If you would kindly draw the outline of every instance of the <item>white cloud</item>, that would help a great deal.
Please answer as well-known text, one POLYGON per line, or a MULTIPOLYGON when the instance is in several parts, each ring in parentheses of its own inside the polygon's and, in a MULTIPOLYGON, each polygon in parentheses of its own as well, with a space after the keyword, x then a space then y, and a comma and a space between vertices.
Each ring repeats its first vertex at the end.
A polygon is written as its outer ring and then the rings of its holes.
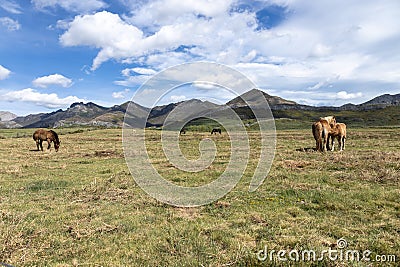
POLYGON ((7 69, 1 65, 0 66, 0 80, 4 80, 5 79, 10 75, 11 71, 7 69))
POLYGON ((49 94, 43 94, 31 88, 26 88, 28 89, 24 89, 17 91, 13 91, 6 93, 2 95, 2 100, 12 102, 24 102, 33 103, 39 106, 43 106, 49 108, 61 108, 66 107, 75 102, 86 102, 86 101, 75 96, 68 96, 61 99, 57 94, 53 93, 49 94))
POLYGON ((201 81, 194 81, 192 84, 192 86, 198 88, 196 89, 205 90, 216 90, 220 87, 219 86, 212 83, 201 81))
POLYGON ((185 95, 172 95, 171 97, 170 95, 170 100, 173 102, 179 102, 183 101, 187 99, 185 95))
POLYGON ((128 89, 126 89, 122 91, 114 92, 112 93, 112 97, 116 99, 122 99, 127 97, 127 94, 131 91, 128 89))
POLYGON ((324 80, 319 82, 316 84, 312 86, 308 87, 308 89, 314 90, 322 88, 328 86, 332 86, 332 84, 340 78, 340 75, 336 75, 335 77, 329 77, 324 80))
POLYGON ((61 45, 70 46, 86 45, 101 49, 93 61, 92 70, 96 69, 103 63, 111 59, 115 59, 128 64, 146 55, 145 63, 149 63, 154 55, 173 52, 177 55, 192 53, 197 54, 202 58, 208 58, 224 62, 233 62, 242 58, 254 57, 254 49, 247 49, 245 45, 248 41, 249 35, 255 26, 247 27, 255 24, 255 16, 247 13, 238 13, 224 17, 218 17, 209 20, 192 15, 178 19, 175 24, 162 26, 158 31, 151 35, 145 36, 142 30, 124 21, 116 14, 105 11, 90 15, 78 16, 69 24, 69 28, 60 38, 61 45), (183 51, 174 52, 177 47, 188 46, 183 51), (225 26, 226 30, 220 31, 225 26), (242 51, 247 54, 242 55, 242 51))
POLYGON ((123 80, 115 81, 114 83, 118 85, 125 86, 135 86, 140 85, 147 81, 151 76, 157 73, 155 70, 146 68, 142 68, 136 67, 138 68, 127 68, 122 70, 121 73, 125 78, 126 76, 125 80, 123 80))
POLYGON ((20 29, 21 27, 21 26, 18 21, 12 19, 8 17, 1 17, 0 20, 0 24, 4 27, 9 31, 15 31, 20 29))
MULTIPOLYGON (((364 95, 360 92, 352 93, 350 93, 346 91, 332 92, 321 91, 317 92, 312 92, 316 97, 317 98, 329 100, 334 100, 336 101, 341 100, 345 100, 361 98, 364 95)), ((306 91, 301 91, 298 93, 302 93, 309 94, 311 93, 306 91)))
POLYGON ((78 0, 31 0, 36 9, 42 10, 48 8, 54 8, 58 6, 68 11, 76 12, 80 13, 81 12, 88 12, 98 10, 107 7, 107 5, 104 1, 98 0, 84 0, 86 1, 78 0))
POLYGON ((155 70, 147 68, 141 68, 137 67, 135 68, 130 68, 124 69, 122 72, 123 75, 128 76, 133 72, 142 75, 153 75, 157 73, 155 70))
POLYGON ((354 99, 357 98, 362 97, 362 93, 361 92, 355 93, 349 93, 345 91, 341 91, 336 94, 336 96, 337 98, 346 100, 350 99, 354 99))
POLYGON ((124 79, 125 80, 120 80, 114 81, 114 84, 126 87, 131 87, 138 86, 146 82, 149 78, 149 76, 145 75, 138 75, 134 76, 129 76, 124 79))
POLYGON ((130 76, 133 70, 132 68, 126 68, 122 70, 121 73, 123 76, 128 77, 130 76))
MULTIPOLYGON (((301 16, 295 15, 275 28, 268 30, 257 30, 257 22, 254 13, 248 12, 239 13, 228 12, 229 2, 222 4, 218 0, 214 4, 222 7, 209 10, 205 7, 202 9, 196 5, 185 5, 181 9, 177 8, 177 2, 173 0, 165 0, 148 3, 133 11, 133 16, 124 20, 116 14, 104 11, 92 15, 78 16, 69 24, 69 28, 60 38, 60 42, 65 46, 72 46, 85 45, 95 47, 100 50, 93 62, 92 69, 96 69, 103 63, 111 59, 115 59, 121 62, 130 63, 140 61, 156 68, 165 67, 197 59, 215 61, 227 64, 249 63, 256 62, 268 65, 273 58, 280 58, 283 64, 278 65, 284 70, 290 69, 290 73, 284 73, 285 77, 298 77, 299 72, 308 69, 314 72, 321 66, 328 71, 321 78, 329 76, 342 75, 345 70, 350 76, 357 67, 365 62, 365 55, 352 48, 353 36, 354 32, 348 30, 354 28, 351 23, 341 21, 339 29, 328 27, 332 34, 326 34, 322 26, 308 20, 301 16), (159 25, 154 33, 144 33, 154 22, 150 17, 159 12, 159 25), (211 18, 205 19, 196 15, 203 13, 211 18), (154 9, 154 13, 146 12, 154 9), (174 14, 171 18, 166 14, 174 14), (355 58, 356 54, 362 61, 355 58), (338 59, 342 65, 337 65, 338 59), (134 26, 127 21, 134 22, 134 26), (140 23, 135 20, 144 21, 140 23)), ((303 10, 295 1, 290 8, 303 10)), ((326 14, 318 4, 314 9, 321 13, 326 14)))
POLYGON ((57 21, 55 26, 50 24, 49 29, 59 28, 57 29, 67 30, 69 26, 70 20, 59 20, 57 21))
POLYGON ((120 60, 133 56, 143 54, 143 49, 138 42, 143 38, 143 32, 137 28, 122 21, 118 15, 105 11, 90 15, 76 16, 74 20, 69 24, 69 29, 60 38, 61 44, 65 46, 74 46, 85 45, 100 48, 100 51, 93 61, 92 69, 95 70, 104 62, 113 58, 120 60))
POLYGON ((287 99, 293 100, 297 102, 302 104, 313 105, 330 105, 339 106, 349 102, 346 100, 357 100, 358 104, 363 98, 363 93, 359 92, 350 93, 344 90, 337 92, 319 91, 311 90, 313 91, 305 90, 284 90, 280 92, 283 97, 287 99))
POLYGON ((43 88, 47 88, 49 86, 53 85, 60 86, 65 87, 63 88, 70 87, 72 84, 72 80, 63 76, 64 75, 56 74, 52 74, 52 75, 40 77, 32 81, 32 84, 35 86, 43 88))
POLYGON ((167 52, 150 54, 140 58, 140 61, 142 61, 146 64, 160 71, 165 69, 169 67, 185 63, 193 61, 193 58, 189 55, 184 53, 171 51, 165 51, 167 52))
POLYGON ((14 1, 10 0, 0 0, 0 7, 7 11, 8 12, 14 14, 20 14, 22 13, 21 9, 22 9, 20 5, 14 1))
POLYGON ((170 25, 174 23, 176 19, 183 16, 187 16, 191 14, 200 15, 207 17, 215 17, 226 14, 229 10, 231 5, 234 1, 230 0, 215 0, 211 1, 205 0, 187 0, 183 1, 179 0, 157 0, 155 1, 150 1, 136 8, 138 6, 133 4, 133 16, 129 19, 132 24, 147 27, 153 27, 159 25, 170 25))
MULTIPOLYGON (((400 16, 400 2, 395 0, 381 2, 367 1, 362 3, 344 0, 308 2, 293 0, 277 0, 246 2, 246 6, 253 6, 238 13, 235 8, 245 2, 237 0, 217 1, 195 0, 182 1, 174 0, 137 1, 123 0, 131 8, 122 16, 105 11, 83 16, 76 16, 72 21, 60 23, 60 28, 67 30, 60 36, 60 43, 65 46, 89 46, 98 49, 98 55, 93 59, 92 70, 96 69, 110 59, 127 64, 139 64, 153 70, 159 71, 170 66, 195 60, 214 61, 234 66, 252 79, 259 87, 273 89, 280 93, 284 90, 325 90, 335 97, 350 99, 352 93, 336 96, 337 92, 347 87, 342 85, 358 85, 363 88, 377 81, 383 86, 391 86, 400 90, 400 72, 396 72, 400 67, 400 28, 397 21, 400 16), (285 18, 272 28, 260 27, 256 11, 273 4, 284 7, 285 18)), ((152 73, 145 73, 140 67, 137 71, 128 68, 123 76, 127 79, 114 83, 126 86, 143 83, 152 73)), ((310 93, 308 99, 317 97, 310 93)))
POLYGON ((332 49, 328 46, 318 43, 312 48, 312 50, 310 54, 311 56, 320 57, 328 56, 330 53, 332 49))

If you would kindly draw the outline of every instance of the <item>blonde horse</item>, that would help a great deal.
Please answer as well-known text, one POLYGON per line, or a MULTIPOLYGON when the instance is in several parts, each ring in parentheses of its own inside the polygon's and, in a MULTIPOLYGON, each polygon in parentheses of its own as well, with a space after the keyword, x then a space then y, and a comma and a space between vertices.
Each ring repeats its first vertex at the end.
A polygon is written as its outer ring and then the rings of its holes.
POLYGON ((323 152, 327 150, 329 150, 329 146, 328 141, 329 134, 335 126, 336 124, 336 120, 335 116, 329 116, 321 118, 320 119, 320 120, 312 124, 312 131, 314 138, 316 141, 316 150, 319 151, 323 152))
POLYGON ((331 140, 331 151, 334 151, 334 139, 337 138, 339 146, 339 151, 341 151, 345 149, 346 129, 346 124, 342 123, 337 123, 335 126, 329 134, 328 142, 329 142, 329 138, 333 138, 331 140))

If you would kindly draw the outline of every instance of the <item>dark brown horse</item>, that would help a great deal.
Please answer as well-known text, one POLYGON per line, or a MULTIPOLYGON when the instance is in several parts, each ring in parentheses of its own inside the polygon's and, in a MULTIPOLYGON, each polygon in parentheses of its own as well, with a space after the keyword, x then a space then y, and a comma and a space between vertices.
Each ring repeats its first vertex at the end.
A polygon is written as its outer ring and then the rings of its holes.
POLYGON ((38 152, 39 150, 39 146, 42 152, 43 150, 42 142, 45 141, 47 141, 48 145, 47 149, 50 149, 51 145, 51 141, 52 142, 54 143, 54 147, 57 153, 58 150, 60 145, 60 141, 58 137, 57 133, 52 130, 39 129, 35 131, 33 135, 33 139, 35 140, 37 147, 38 152))
POLYGON ((221 134, 222 133, 221 129, 217 128, 213 128, 211 132, 211 134, 212 134, 216 133, 214 134, 218 133, 221 134))

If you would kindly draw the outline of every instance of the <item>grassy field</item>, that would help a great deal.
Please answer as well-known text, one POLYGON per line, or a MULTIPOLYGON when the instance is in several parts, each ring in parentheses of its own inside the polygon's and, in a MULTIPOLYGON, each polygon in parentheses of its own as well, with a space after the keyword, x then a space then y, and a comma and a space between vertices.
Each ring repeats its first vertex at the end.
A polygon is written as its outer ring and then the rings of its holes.
MULTIPOLYGON (((310 130, 278 130, 275 159, 268 177, 256 192, 248 193, 248 185, 256 164, 259 145, 257 132, 250 132, 252 151, 249 164, 243 178, 231 192, 217 202, 196 208, 178 208, 166 205, 151 198, 136 185, 126 166, 122 149, 122 134, 120 129, 60 129, 61 148, 57 154, 54 150, 37 153, 31 130, 0 130, 0 261, 15 266, 255 266, 288 265, 288 262, 257 260, 257 252, 267 246, 268 250, 324 250, 337 248, 336 241, 343 237, 351 250, 371 250, 371 260, 377 255, 396 255, 397 263, 384 263, 395 267, 400 261, 400 131, 396 129, 349 129, 346 151, 323 153, 298 151, 296 149, 315 146, 310 130)), ((199 140, 211 137, 216 142, 219 152, 212 166, 199 174, 188 174, 175 169, 162 154, 159 145, 160 131, 148 131, 148 150, 155 167, 173 182, 182 185, 200 185, 215 179, 223 171, 229 160, 229 140, 226 134, 211 136, 205 132, 189 132, 181 138, 182 151, 190 158, 196 158, 199 154, 197 147, 199 140)), ((313 263, 309 261, 291 264, 323 266, 368 266, 364 263, 325 260, 313 263)), ((383 264, 371 262, 367 265, 380 266, 383 264)))

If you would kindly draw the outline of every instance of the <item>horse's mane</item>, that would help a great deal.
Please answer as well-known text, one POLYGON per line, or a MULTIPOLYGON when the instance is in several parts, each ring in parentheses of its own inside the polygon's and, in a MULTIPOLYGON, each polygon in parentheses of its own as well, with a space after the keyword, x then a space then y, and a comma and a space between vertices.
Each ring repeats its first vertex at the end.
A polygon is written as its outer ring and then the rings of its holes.
POLYGON ((49 130, 54 136, 58 144, 59 142, 60 144, 59 140, 58 135, 55 131, 51 130, 49 130))
POLYGON ((321 117, 320 120, 323 120, 330 121, 336 118, 334 117, 336 116, 328 116, 324 117, 321 117))

